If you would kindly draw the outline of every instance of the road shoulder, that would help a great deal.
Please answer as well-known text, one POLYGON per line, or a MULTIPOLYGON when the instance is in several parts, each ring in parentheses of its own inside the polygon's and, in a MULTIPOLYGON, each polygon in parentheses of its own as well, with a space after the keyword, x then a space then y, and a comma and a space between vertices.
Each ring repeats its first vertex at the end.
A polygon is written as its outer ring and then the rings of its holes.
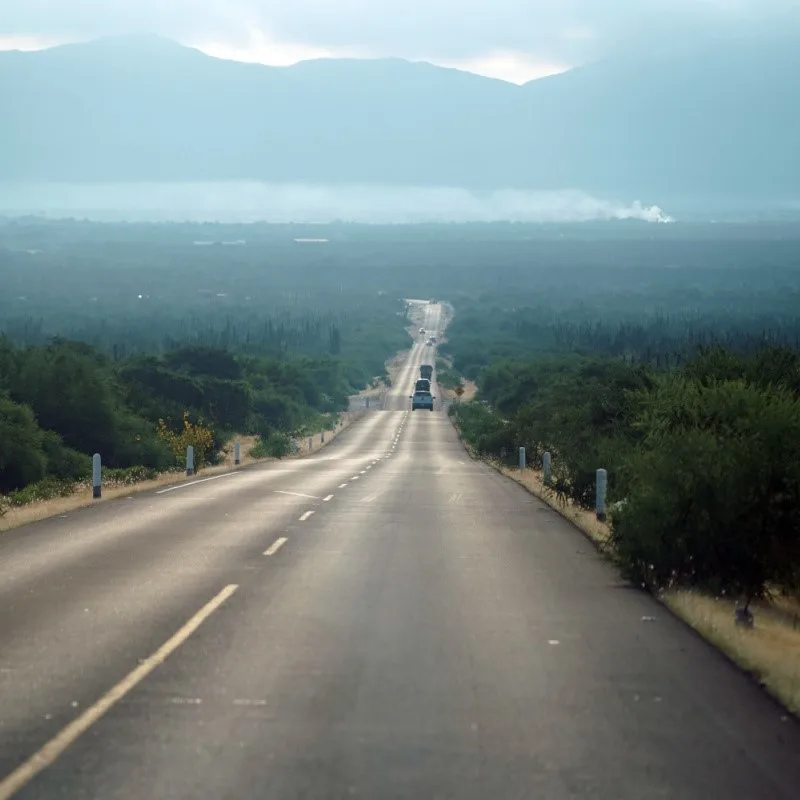
MULTIPOLYGON (((654 598, 673 615, 715 648, 728 660, 752 679, 787 711, 800 720, 800 619, 794 611, 785 611, 763 603, 755 606, 755 626, 750 630, 736 625, 734 618, 735 600, 712 597, 699 592, 682 589, 653 594, 654 598)), ((456 427, 459 439, 471 458, 485 464, 520 486, 546 504, 574 526, 606 557, 613 558, 609 550, 610 527, 596 519, 592 512, 559 501, 544 486, 540 472, 528 468, 523 472, 477 456, 464 440, 456 427)))

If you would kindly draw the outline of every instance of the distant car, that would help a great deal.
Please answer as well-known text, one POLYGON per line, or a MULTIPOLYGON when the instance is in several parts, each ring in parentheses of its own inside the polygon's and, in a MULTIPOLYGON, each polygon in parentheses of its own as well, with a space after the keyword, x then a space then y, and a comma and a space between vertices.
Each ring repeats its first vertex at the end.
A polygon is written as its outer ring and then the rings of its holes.
POLYGON ((409 398, 413 401, 411 407, 413 411, 419 409, 427 409, 433 412, 433 400, 436 398, 428 391, 417 391, 409 398))
POLYGON ((425 329, 421 327, 419 330, 419 334, 422 335, 424 335, 426 331, 425 330, 425 329))
POLYGON ((421 378, 416 381, 415 386, 415 392, 431 392, 431 382, 427 379, 421 378))
POLYGON ((432 346, 433 344, 433 343, 430 339, 426 342, 426 346, 432 346))

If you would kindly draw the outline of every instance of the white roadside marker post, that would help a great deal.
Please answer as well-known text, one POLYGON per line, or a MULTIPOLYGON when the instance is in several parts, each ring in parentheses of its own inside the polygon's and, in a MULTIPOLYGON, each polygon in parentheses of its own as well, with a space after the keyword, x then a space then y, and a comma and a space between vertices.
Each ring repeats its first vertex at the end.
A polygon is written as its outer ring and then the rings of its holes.
POLYGON ((549 485, 551 481, 552 474, 551 453, 548 451, 543 454, 543 482, 545 485, 549 485))
POLYGON ((607 470, 602 468, 597 470, 596 475, 596 515, 598 520, 605 521, 606 517, 606 502, 607 480, 607 470))
POLYGON ((101 498, 102 490, 102 463, 100 453, 94 453, 92 460, 92 481, 93 499, 97 499, 101 498))

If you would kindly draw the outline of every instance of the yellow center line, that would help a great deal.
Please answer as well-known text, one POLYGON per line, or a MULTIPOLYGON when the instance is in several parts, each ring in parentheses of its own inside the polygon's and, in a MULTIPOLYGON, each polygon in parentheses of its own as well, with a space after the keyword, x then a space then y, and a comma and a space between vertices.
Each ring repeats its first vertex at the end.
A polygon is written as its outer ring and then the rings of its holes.
POLYGON ((63 729, 39 750, 0 782, 0 800, 7 800, 45 769, 52 764, 84 733, 120 700, 161 664, 197 630, 203 622, 237 590, 238 585, 229 584, 193 616, 165 643, 96 702, 63 729))

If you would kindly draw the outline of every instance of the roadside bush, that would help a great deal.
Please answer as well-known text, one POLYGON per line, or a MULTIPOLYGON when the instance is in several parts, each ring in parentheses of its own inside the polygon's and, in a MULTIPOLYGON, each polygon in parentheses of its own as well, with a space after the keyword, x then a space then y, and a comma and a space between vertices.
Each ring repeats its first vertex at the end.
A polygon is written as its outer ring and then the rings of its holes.
POLYGON ((33 412, 29 407, 15 403, 4 393, 0 392, 0 491, 10 491, 38 481, 44 477, 47 465, 47 458, 42 449, 42 432, 38 426, 33 412))
POLYGON ((679 371, 658 374, 623 360, 567 358, 563 360, 501 361, 484 370, 488 383, 481 385, 481 397, 493 400, 455 405, 449 411, 464 438, 482 455, 496 457, 504 446, 514 462, 517 448, 524 445, 529 466, 539 466, 545 448, 553 454, 553 491, 560 499, 591 509, 595 501, 597 467, 608 469, 608 504, 613 505, 611 545, 627 577, 652 588, 682 585, 755 597, 773 583, 791 590, 800 584, 800 397, 797 385, 798 356, 770 348, 743 356, 710 347, 679 371))
POLYGON ((65 497, 71 495, 75 489, 75 482, 61 480, 51 477, 47 477, 8 494, 4 498, 10 507, 20 507, 35 502, 45 501, 58 497, 65 497))
POLYGON ((436 382, 440 387, 453 390, 462 385, 462 379, 460 374, 455 370, 443 359, 437 357, 436 364, 436 382))
MULTIPOLYGON (((127 340, 104 352, 84 342, 44 337, 41 329, 33 346, 19 347, 0 334, 0 492, 16 490, 47 477, 79 482, 89 475, 92 454, 101 453, 104 468, 121 469, 139 466, 162 471, 183 465, 187 446, 194 446, 196 468, 216 462, 225 441, 232 436, 278 430, 287 434, 304 429, 316 432, 327 417, 334 418, 348 406, 348 396, 386 370, 385 359, 408 341, 399 317, 385 314, 397 301, 373 298, 366 306, 333 313, 295 309, 278 319, 252 311, 246 331, 228 320, 217 337, 200 317, 185 318, 180 337, 169 337, 157 347, 147 348, 127 340)), ((283 448, 275 439, 269 447, 278 453, 283 448)), ((158 327, 165 319, 148 323, 158 327)))
POLYGON ((198 470, 208 463, 214 452, 214 438, 212 430, 199 423, 192 423, 189 417, 189 412, 184 412, 181 428, 177 431, 171 429, 163 420, 159 420, 158 431, 159 438, 169 449, 177 466, 185 463, 188 446, 193 446, 195 470, 198 470))
POLYGON ((126 468, 103 470, 103 481, 105 485, 112 486, 129 486, 146 481, 155 479, 161 474, 159 470, 142 466, 137 466, 126 468))
POLYGON ((91 457, 74 449, 66 447, 58 434, 50 431, 44 431, 42 438, 42 449, 46 459, 46 469, 48 474, 59 480, 70 481, 79 481, 88 478, 91 473, 91 457))
POLYGON ((716 592, 736 592, 751 597, 762 594, 768 581, 791 586, 800 560, 800 459, 796 450, 800 435, 800 403, 788 389, 765 389, 740 381, 714 382, 706 386, 682 377, 665 379, 646 399, 638 425, 646 435, 629 462, 628 502, 614 518, 613 542, 622 565, 629 577, 656 588, 676 583, 701 587, 716 592))
POLYGON ((36 349, 32 348, 20 354, 17 371, 10 386, 10 395, 18 402, 27 404, 34 410, 40 428, 57 432, 67 446, 85 453, 108 453, 117 439, 117 421, 116 416, 118 399, 113 382, 101 359, 85 345, 57 341, 47 347, 36 349))
POLYGON ((255 458, 264 458, 268 457, 283 458, 291 452, 292 444, 292 439, 287 433, 279 431, 273 431, 260 437, 249 453, 255 458))
POLYGON ((109 453, 101 453, 104 463, 119 469, 142 466, 158 470, 166 470, 174 466, 175 460, 172 445, 159 434, 159 430, 149 422, 130 414, 120 415, 118 424, 119 438, 114 444, 109 453))
POLYGON ((561 497, 587 508, 594 505, 596 469, 601 466, 609 472, 609 499, 624 493, 624 457, 640 434, 632 425, 636 394, 652 385, 652 377, 646 368, 611 359, 585 359, 571 357, 564 359, 546 358, 529 362, 510 360, 498 362, 485 372, 486 384, 481 384, 480 399, 490 398, 491 405, 478 403, 460 404, 456 420, 466 439, 482 453, 497 455, 503 446, 510 454, 525 446, 528 464, 539 467, 543 452, 549 450, 554 457, 557 474, 556 488, 561 497))
POLYGON ((482 456, 498 457, 503 446, 508 450, 514 446, 513 430, 509 423, 493 413, 489 406, 481 402, 472 402, 451 405, 448 413, 454 420, 466 441, 482 456))

